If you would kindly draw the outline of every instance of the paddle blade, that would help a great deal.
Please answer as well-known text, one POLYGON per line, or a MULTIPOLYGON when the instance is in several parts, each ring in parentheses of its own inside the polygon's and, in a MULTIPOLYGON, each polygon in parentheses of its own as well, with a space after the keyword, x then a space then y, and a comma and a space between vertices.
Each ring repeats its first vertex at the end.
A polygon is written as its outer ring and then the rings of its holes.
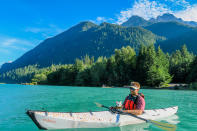
POLYGON ((167 131, 175 131, 176 129, 176 125, 165 123, 152 120, 149 120, 151 123, 160 128, 167 131))
POLYGON ((103 105, 99 103, 95 102, 95 103, 97 106, 98 107, 103 107, 103 105))

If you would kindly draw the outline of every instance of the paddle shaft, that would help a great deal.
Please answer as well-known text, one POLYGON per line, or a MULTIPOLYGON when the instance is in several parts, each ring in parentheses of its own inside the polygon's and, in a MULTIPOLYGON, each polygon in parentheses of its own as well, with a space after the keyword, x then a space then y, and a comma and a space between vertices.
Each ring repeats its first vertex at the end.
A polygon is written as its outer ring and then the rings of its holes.
MULTIPOLYGON (((124 115, 129 115, 144 121, 147 122, 152 122, 148 120, 137 116, 130 113, 124 112, 119 110, 117 111, 124 115)), ((110 110, 111 110, 109 107, 102 105, 102 107, 106 108, 110 110)))

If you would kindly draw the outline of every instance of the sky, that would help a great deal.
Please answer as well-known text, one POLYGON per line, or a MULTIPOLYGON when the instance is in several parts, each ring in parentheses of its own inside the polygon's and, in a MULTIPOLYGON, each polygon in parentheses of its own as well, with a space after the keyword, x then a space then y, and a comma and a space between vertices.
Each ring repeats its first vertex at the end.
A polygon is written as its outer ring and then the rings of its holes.
POLYGON ((124 22, 133 15, 137 15, 142 17, 145 19, 156 18, 156 17, 165 13, 170 13, 175 15, 176 17, 181 18, 186 21, 197 21, 197 0, 1 0, 0 7, 0 65, 6 62, 12 62, 23 55, 23 54, 32 49, 38 45, 44 40, 48 38, 52 37, 66 30, 82 21, 91 21, 97 24, 99 24, 103 22, 107 22, 116 24, 120 24, 124 22))

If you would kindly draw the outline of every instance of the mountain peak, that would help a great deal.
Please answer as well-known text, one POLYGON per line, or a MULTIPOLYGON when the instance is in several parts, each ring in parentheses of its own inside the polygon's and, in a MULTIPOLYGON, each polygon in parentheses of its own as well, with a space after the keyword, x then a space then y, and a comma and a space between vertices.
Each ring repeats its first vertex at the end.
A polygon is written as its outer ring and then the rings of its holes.
POLYGON ((137 15, 133 15, 130 19, 129 17, 130 20, 135 19, 141 19, 145 20, 145 19, 137 15))
POLYGON ((183 20, 180 18, 178 18, 174 16, 175 15, 168 13, 163 14, 162 16, 158 16, 157 19, 158 22, 166 22, 173 21, 180 22, 183 20))
POLYGON ((88 21, 85 21, 81 22, 77 25, 73 27, 80 29, 82 31, 86 31, 91 28, 97 26, 97 25, 92 22, 88 21))
POLYGON ((139 16, 135 15, 134 15, 128 19, 129 20, 125 22, 121 25, 124 26, 146 26, 150 24, 150 22, 139 16))
POLYGON ((90 25, 97 25, 90 21, 83 21, 78 24, 79 25, 83 26, 90 25))
MULTIPOLYGON (((160 17, 162 17, 175 18, 176 18, 173 14, 167 13, 164 14, 160 17)), ((159 16, 158 15, 158 17, 159 17, 159 16)))
POLYGON ((89 30, 91 28, 99 26, 95 24, 92 22, 88 21, 84 21, 82 22, 78 23, 80 24, 75 25, 66 31, 62 33, 59 35, 57 36, 59 36, 63 35, 64 37, 65 33, 69 33, 71 36, 73 32, 74 33, 78 32, 78 33, 89 30))

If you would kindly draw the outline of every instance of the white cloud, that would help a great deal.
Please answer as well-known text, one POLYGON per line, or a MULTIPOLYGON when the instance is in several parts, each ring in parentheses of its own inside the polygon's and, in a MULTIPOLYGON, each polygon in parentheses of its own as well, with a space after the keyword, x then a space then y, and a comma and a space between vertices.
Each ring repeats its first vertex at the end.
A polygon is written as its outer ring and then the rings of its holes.
POLYGON ((185 10, 178 11, 174 13, 175 16, 181 18, 186 21, 197 21, 197 4, 195 5, 190 6, 185 10))
POLYGON ((35 33, 39 33, 45 38, 51 37, 56 35, 64 31, 64 29, 60 28, 57 26, 53 24, 48 24, 50 25, 46 25, 48 26, 43 28, 37 27, 28 27, 24 30, 27 32, 35 33))
POLYGON ((99 22, 107 21, 106 20, 106 18, 104 17, 98 17, 95 19, 99 22))
POLYGON ((28 46, 33 46, 35 45, 30 42, 26 40, 19 39, 15 38, 4 38, 0 40, 2 41, 0 44, 0 46, 9 47, 9 46, 13 46, 15 44, 25 46, 23 45, 28 46))
POLYGON ((164 0, 167 2, 171 2, 175 4, 175 5, 179 5, 185 7, 190 6, 189 2, 188 2, 185 0, 164 0))
POLYGON ((173 14, 177 17, 187 21, 197 21, 197 5, 190 5, 190 3, 185 0, 171 0, 159 1, 161 2, 154 0, 156 1, 144 0, 137 0, 132 7, 121 11, 119 15, 117 15, 117 24, 121 24, 129 19, 131 16, 136 15, 140 16, 147 20, 151 18, 156 18, 156 17, 165 13, 169 13, 173 14), (178 8, 175 8, 176 7, 178 8))
POLYGON ((15 50, 27 51, 27 48, 31 48, 35 46, 34 44, 29 41, 21 39, 8 37, 0 37, 0 52, 3 53, 7 54, 11 53, 11 49, 12 51, 15 50))
POLYGON ((95 21, 91 20, 89 20, 95 23, 99 23, 97 24, 104 22, 114 22, 114 19, 110 18, 103 17, 99 16, 100 17, 97 17, 95 21))
POLYGON ((167 7, 165 4, 161 4, 155 1, 143 0, 138 0, 140 1, 135 1, 135 2, 132 8, 127 9, 120 12, 119 16, 118 14, 118 19, 117 24, 121 24, 130 18, 131 16, 136 15, 143 17, 144 19, 148 19, 158 17, 156 16, 161 15, 165 13, 171 13, 173 12, 169 9, 167 7))
POLYGON ((47 30, 44 28, 40 28, 32 27, 28 27, 24 30, 27 32, 37 33, 42 32, 47 30))
POLYGON ((18 44, 16 45, 26 46, 30 46, 31 47, 35 45, 33 44, 29 41, 15 38, 5 38, 3 41, 1 38, 2 42, 1 41, 0 45, 6 47, 12 46, 18 44))

